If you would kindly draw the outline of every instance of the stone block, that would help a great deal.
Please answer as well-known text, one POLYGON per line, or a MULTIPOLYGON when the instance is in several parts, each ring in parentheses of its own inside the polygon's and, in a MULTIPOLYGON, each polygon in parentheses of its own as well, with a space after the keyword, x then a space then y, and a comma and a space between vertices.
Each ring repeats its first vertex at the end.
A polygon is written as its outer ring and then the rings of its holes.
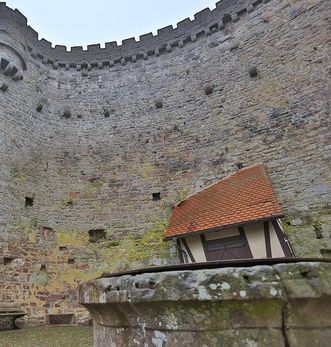
MULTIPOLYGON (((273 266, 258 266, 251 268, 230 268, 171 272, 149 273, 132 276, 128 275, 112 278, 102 278, 82 285, 79 294, 80 302, 88 308, 94 320, 95 326, 95 340, 101 345, 114 341, 120 346, 132 340, 127 334, 132 334, 137 341, 146 341, 146 330, 151 336, 158 336, 163 344, 171 346, 177 343, 189 343, 194 346, 207 345, 215 346, 227 344, 235 340, 238 346, 243 346, 250 341, 263 345, 270 335, 269 344, 276 346, 287 346, 289 341, 303 341, 304 331, 323 331, 323 336, 330 336, 330 296, 323 284, 320 289, 319 296, 308 294, 304 299, 301 291, 287 293, 287 280, 290 276, 297 286, 313 285, 307 275, 303 275, 304 283, 298 273, 311 271, 316 283, 321 280, 324 272, 331 268, 329 263, 301 263, 299 264, 281 264, 273 266)), ((319 341, 314 333, 309 341, 319 341)))

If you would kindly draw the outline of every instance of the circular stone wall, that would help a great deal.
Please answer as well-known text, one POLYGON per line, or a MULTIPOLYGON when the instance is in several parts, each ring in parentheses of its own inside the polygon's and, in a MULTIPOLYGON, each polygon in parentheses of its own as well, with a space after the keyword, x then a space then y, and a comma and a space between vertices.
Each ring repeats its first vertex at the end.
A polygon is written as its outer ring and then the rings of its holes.
POLYGON ((171 208, 190 194, 242 168, 262 161, 267 164, 270 177, 286 217, 285 228, 297 256, 330 256, 330 239, 328 150, 327 64, 326 45, 328 36, 326 15, 328 4, 318 0, 307 3, 303 1, 223 1, 213 11, 205 10, 197 14, 194 21, 186 20, 178 24, 176 29, 169 27, 159 30, 158 35, 143 35, 139 42, 127 39, 120 47, 110 42, 103 50, 97 45, 89 46, 87 52, 78 47, 68 51, 62 46, 53 47, 27 26, 25 16, 0 4, 1 24, 0 51, 6 61, 2 61, 0 75, 0 132, 0 194, 0 237, 6 283, 1 285, 8 294, 3 300, 24 298, 29 315, 42 322, 47 314, 56 314, 69 309, 76 313, 80 311, 75 302, 75 287, 80 281, 95 277, 111 264, 114 268, 126 268, 150 262, 158 264, 175 261, 162 241, 163 233, 171 208))

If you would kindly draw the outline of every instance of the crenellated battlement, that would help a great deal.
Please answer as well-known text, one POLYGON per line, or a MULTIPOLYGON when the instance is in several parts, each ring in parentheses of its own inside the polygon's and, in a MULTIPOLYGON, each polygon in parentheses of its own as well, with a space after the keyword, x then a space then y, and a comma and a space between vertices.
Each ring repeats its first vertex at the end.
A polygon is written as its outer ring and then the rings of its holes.
POLYGON ((28 52, 26 39, 27 25, 27 19, 17 10, 12 10, 5 5, 5 3, 0 3, 0 62, 1 60, 0 69, 6 76, 12 76, 14 80, 18 80, 22 78, 23 71, 26 69, 28 57, 28 52))
POLYGON ((14 20, 19 24, 23 25, 27 25, 27 19, 20 11, 16 9, 14 10, 8 7, 7 7, 5 2, 0 2, 0 12, 2 19, 10 19, 14 20))
POLYGON ((95 68, 113 67, 116 63, 124 65, 129 62, 136 62, 137 60, 146 59, 150 56, 157 56, 171 52, 176 47, 182 48, 185 45, 196 41, 198 38, 210 35, 214 32, 221 30, 230 22, 235 22, 242 16, 252 11, 258 6, 270 0, 222 0, 216 3, 215 9, 211 10, 207 8, 195 14, 193 20, 187 18, 177 24, 175 28, 171 25, 165 27, 158 30, 156 35, 149 33, 140 36, 138 41, 134 38, 130 38, 123 40, 121 46, 114 42, 106 42, 104 49, 98 44, 88 45, 86 51, 80 46, 72 47, 69 51, 66 46, 58 45, 52 48, 52 43, 44 39, 39 39, 39 35, 34 29, 27 25, 27 19, 17 10, 13 10, 6 6, 6 3, 0 3, 0 14, 6 19, 10 21, 10 26, 14 21, 17 25, 16 32, 19 37, 25 36, 25 40, 29 52, 32 57, 40 60, 45 64, 51 65, 56 69, 60 67, 68 69, 75 69, 80 70, 84 68, 88 69, 95 68))

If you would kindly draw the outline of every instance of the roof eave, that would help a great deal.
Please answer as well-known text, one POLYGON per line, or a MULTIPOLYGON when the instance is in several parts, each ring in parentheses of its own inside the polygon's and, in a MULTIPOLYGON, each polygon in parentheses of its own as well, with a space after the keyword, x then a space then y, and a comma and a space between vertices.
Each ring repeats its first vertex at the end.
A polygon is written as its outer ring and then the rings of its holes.
POLYGON ((164 240, 168 240, 175 239, 183 238, 188 236, 204 234, 214 232, 221 231, 225 229, 233 227, 237 227, 252 224, 258 222, 260 222, 278 218, 283 218, 285 214, 275 214, 277 215, 272 215, 270 216, 257 219, 248 221, 243 221, 239 223, 230 224, 218 227, 216 227, 208 229, 201 230, 188 232, 181 234, 173 235, 164 237, 164 240))

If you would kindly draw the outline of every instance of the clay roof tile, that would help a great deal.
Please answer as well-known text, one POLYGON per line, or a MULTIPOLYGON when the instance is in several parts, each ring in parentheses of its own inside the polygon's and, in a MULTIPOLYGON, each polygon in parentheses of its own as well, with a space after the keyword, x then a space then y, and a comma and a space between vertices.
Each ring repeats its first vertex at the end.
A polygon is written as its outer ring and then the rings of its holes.
POLYGON ((193 232, 202 231, 208 229, 249 222, 270 217, 276 217, 282 215, 282 211, 275 195, 264 164, 256 164, 256 165, 246 168, 240 170, 234 174, 219 181, 190 197, 176 206, 173 211, 166 233, 166 237, 174 237, 193 232))

